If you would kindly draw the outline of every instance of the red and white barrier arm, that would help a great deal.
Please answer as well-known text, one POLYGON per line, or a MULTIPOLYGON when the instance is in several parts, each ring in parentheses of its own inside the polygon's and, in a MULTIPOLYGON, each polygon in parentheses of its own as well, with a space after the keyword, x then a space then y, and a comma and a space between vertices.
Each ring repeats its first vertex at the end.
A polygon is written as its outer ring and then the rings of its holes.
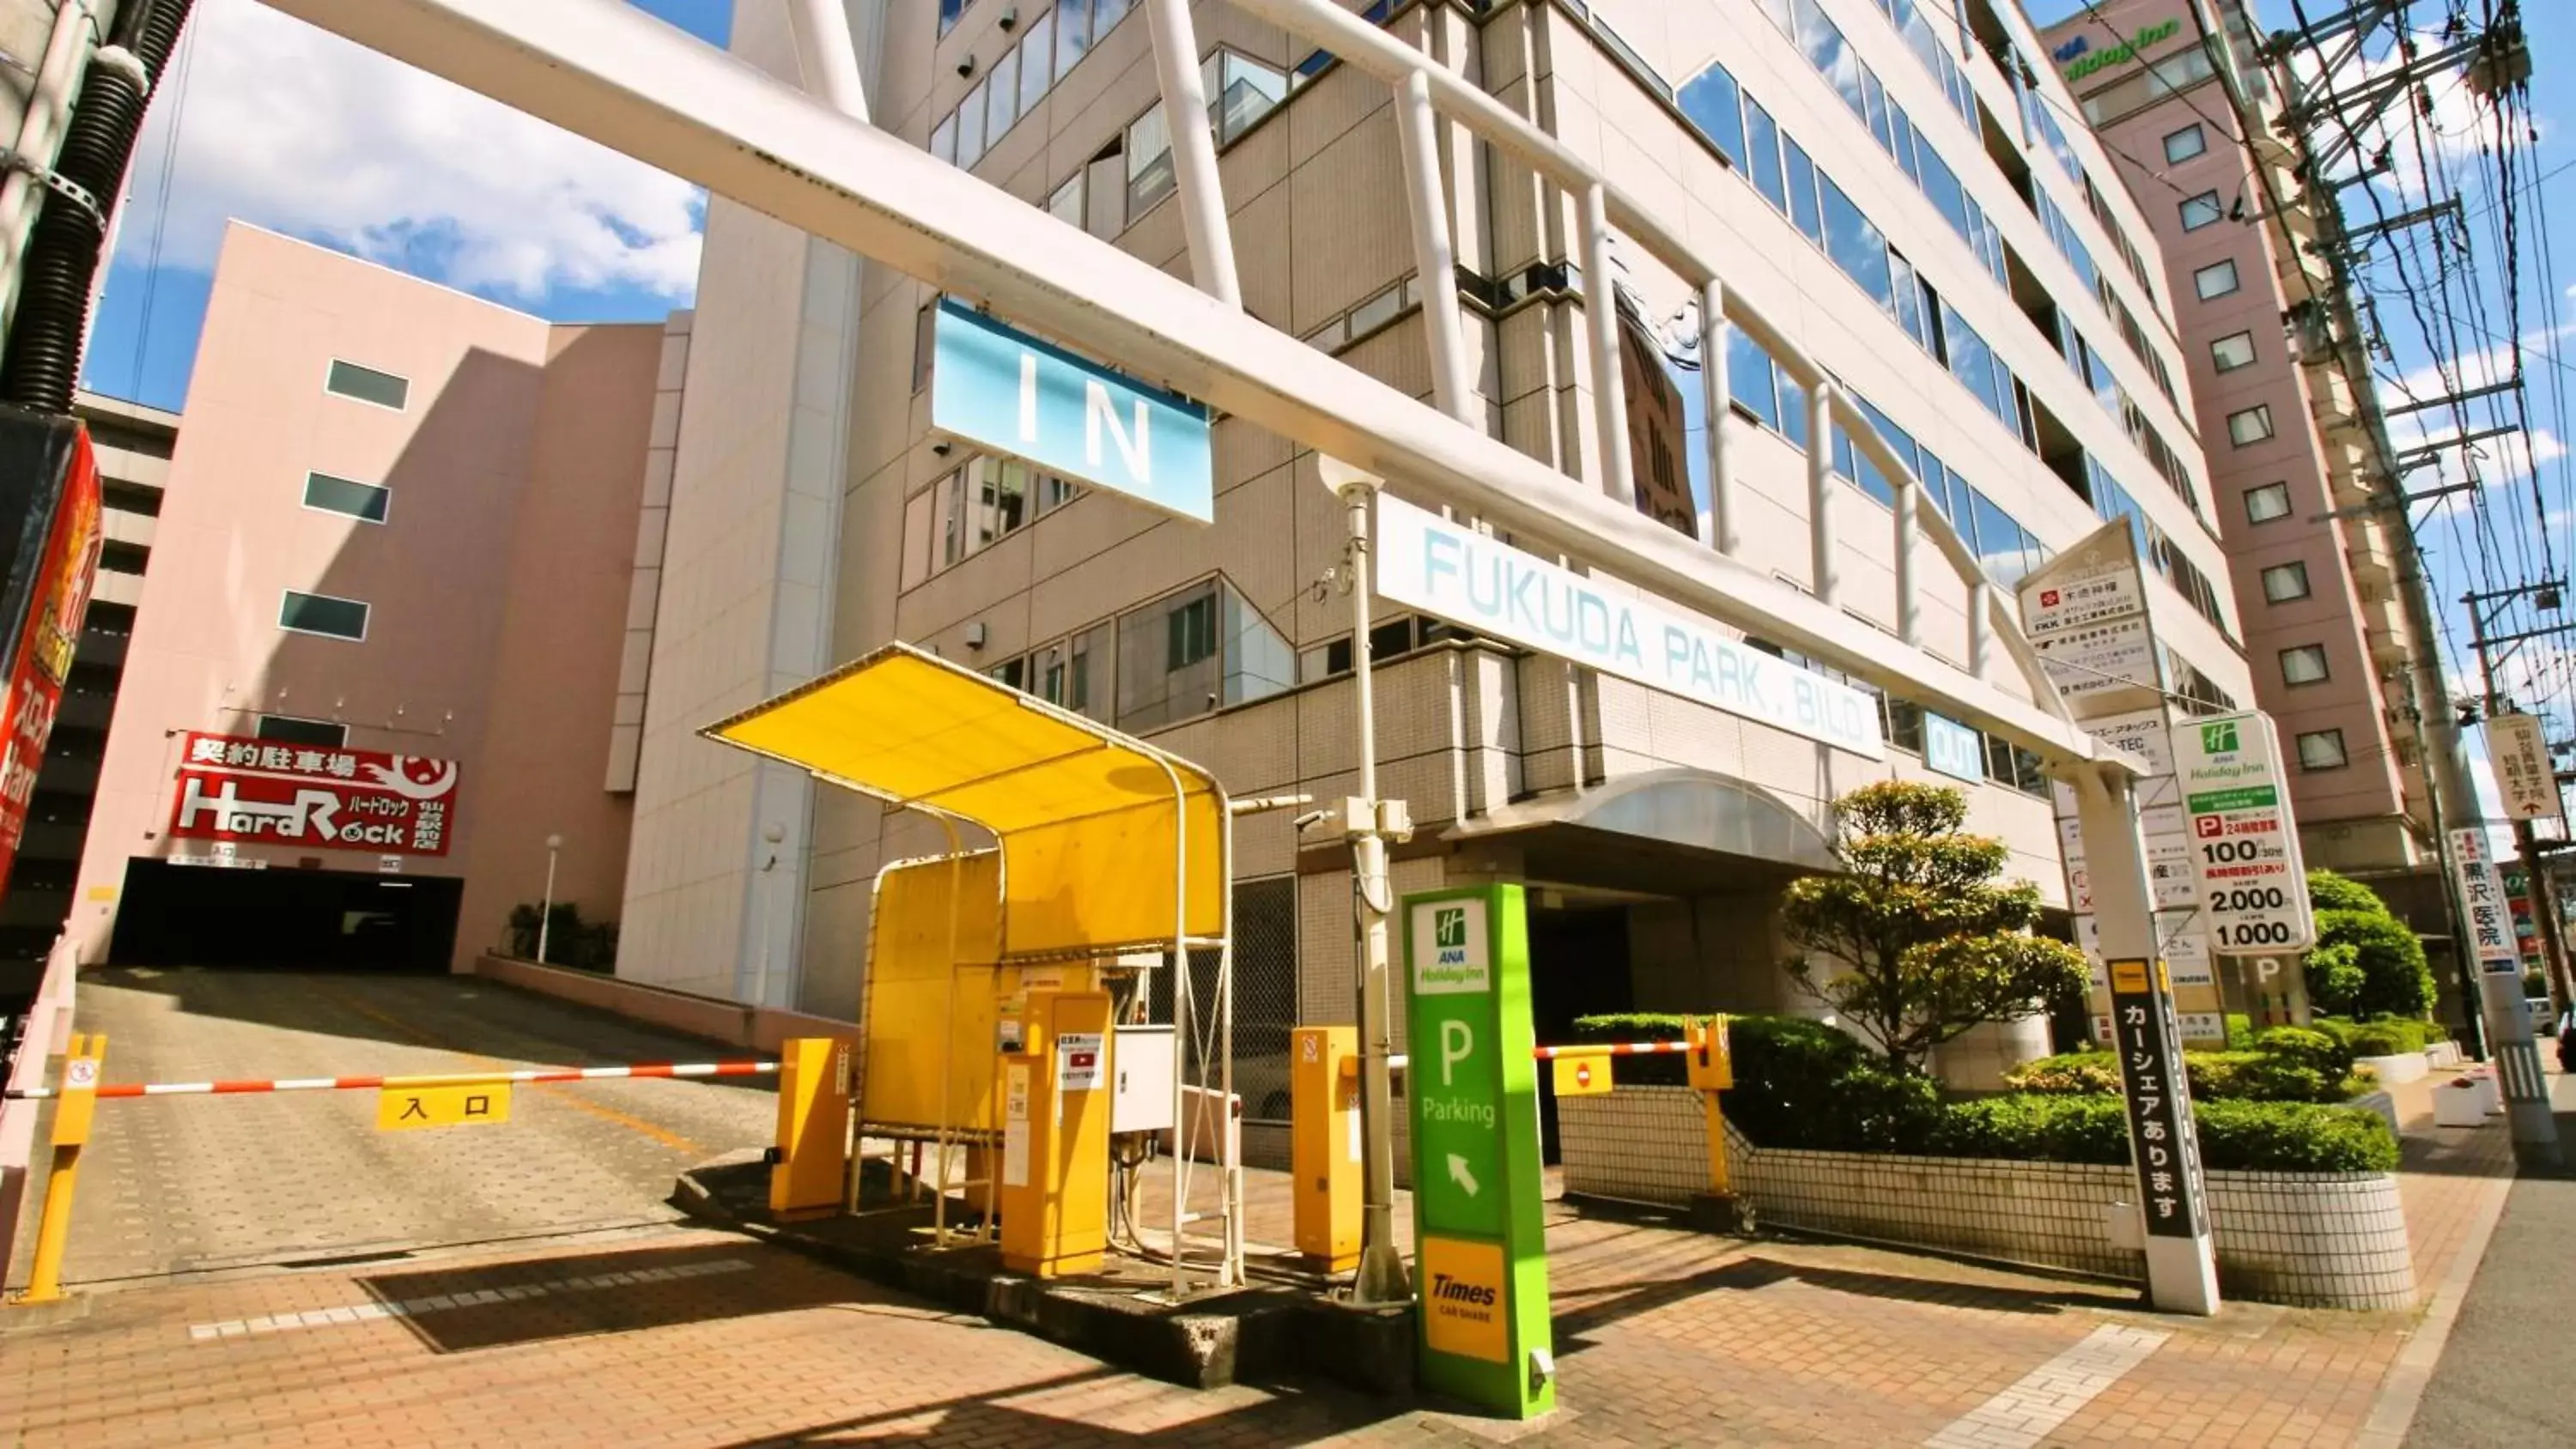
MULTIPOLYGON (((747 1077, 777 1073, 779 1065, 775 1060, 707 1063, 649 1063, 587 1068, 543 1068, 509 1071, 327 1077, 294 1079, 254 1079, 182 1083, 108 1083, 94 1088, 99 1099, 192 1095, 260 1094, 306 1091, 402 1089, 432 1087, 537 1084, 626 1079, 747 1077)), ((64 1095, 60 1088, 40 1087, 8 1092, 10 1099, 45 1099, 64 1095)))
MULTIPOLYGON (((1638 1056, 1660 1054, 1683 1054, 1690 1050, 1689 1043, 1677 1041, 1655 1041, 1649 1042, 1582 1044, 1555 1046, 1537 1046, 1533 1048, 1533 1058, 1544 1061, 1570 1055, 1638 1056)), ((1389 1058, 1391 1069, 1404 1071, 1410 1063, 1408 1053, 1394 1053, 1389 1058)))

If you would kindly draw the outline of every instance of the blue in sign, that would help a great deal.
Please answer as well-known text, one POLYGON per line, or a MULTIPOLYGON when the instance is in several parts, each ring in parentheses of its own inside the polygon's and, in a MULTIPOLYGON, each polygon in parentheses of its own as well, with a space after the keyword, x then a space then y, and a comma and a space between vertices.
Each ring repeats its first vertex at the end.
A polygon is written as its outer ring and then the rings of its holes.
POLYGON ((1208 412, 1203 406, 1082 359, 994 320, 953 299, 941 298, 935 324, 931 427, 938 431, 1024 459, 1041 469, 1109 489, 1197 522, 1213 519, 1213 475, 1208 412))
POLYGON ((1981 732, 1926 710, 1923 717, 1925 763, 1933 770, 1969 781, 1982 781, 1985 774, 1984 742, 1981 732))

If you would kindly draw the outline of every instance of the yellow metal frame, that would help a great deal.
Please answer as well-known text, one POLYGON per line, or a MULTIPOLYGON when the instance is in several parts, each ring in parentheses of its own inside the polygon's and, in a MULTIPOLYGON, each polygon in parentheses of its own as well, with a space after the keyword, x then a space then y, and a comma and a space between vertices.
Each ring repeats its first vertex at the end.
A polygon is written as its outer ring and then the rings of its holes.
MULTIPOLYGON (((1219 1092, 1232 1095, 1231 805, 1214 775, 1185 759, 905 644, 896 643, 699 732, 708 739, 799 768, 819 780, 937 819, 946 833, 953 870, 968 857, 957 827, 963 821, 993 834, 1000 857, 994 964, 1099 957, 1139 948, 1168 949, 1175 1005, 1174 1122, 1190 1121, 1186 1092, 1193 1045, 1202 1066, 1217 1065, 1219 1092), (1189 950, 1218 950, 1220 997, 1211 1039, 1193 1041, 1189 950), (1167 850, 1173 867, 1168 877, 1136 865, 1167 850)), ((1229 1146, 1220 1146, 1224 1228, 1216 1274, 1221 1282, 1240 1283, 1241 1172, 1229 1146)), ((1175 1292, 1187 1291, 1190 1161, 1185 1136, 1176 1132, 1172 1242, 1175 1292)), ((934 1231, 943 1243, 952 1144, 966 1140, 950 1101, 938 1113, 940 1209, 934 1231)), ((964 904, 952 881, 949 965, 950 1017, 958 1004, 957 914, 964 904)), ((954 1075, 953 1057, 940 1077, 943 1100, 954 1075)), ((874 1035, 863 1005, 863 1037, 874 1035)))

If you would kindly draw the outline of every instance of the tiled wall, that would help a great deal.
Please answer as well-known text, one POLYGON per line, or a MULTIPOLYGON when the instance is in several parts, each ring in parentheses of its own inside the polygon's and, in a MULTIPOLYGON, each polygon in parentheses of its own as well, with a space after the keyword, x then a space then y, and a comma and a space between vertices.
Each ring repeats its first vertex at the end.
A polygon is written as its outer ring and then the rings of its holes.
MULTIPOLYGON (((1775 1150, 1756 1147, 1728 1128, 1734 1185, 1763 1223, 2064 1268, 2132 1280, 2144 1277, 2141 1253, 2111 1245, 2104 1214, 2109 1204, 2135 1198, 2134 1180, 2127 1167, 1775 1150)), ((2209 1174, 2222 1292, 2259 1301, 2352 1309, 2401 1310, 2415 1306, 2417 1289, 2396 1182, 2392 1175, 2215 1172, 2209 1174)), ((1560 1098, 1560 1144, 1567 1192, 1658 1203, 1683 1203, 1705 1186, 1702 1117, 1694 1092, 1678 1087, 1628 1087, 1607 1096, 1560 1098)))

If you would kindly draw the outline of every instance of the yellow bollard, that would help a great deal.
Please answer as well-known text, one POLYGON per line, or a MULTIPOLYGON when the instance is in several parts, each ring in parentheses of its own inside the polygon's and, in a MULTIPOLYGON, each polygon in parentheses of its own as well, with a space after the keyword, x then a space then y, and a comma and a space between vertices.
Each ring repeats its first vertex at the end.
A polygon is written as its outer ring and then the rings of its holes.
POLYGON ((1690 1023, 1686 1057, 1689 1085, 1700 1094, 1704 1109, 1709 1177, 1708 1197, 1719 1199, 1731 1198, 1731 1177, 1726 1147, 1720 1093, 1733 1085, 1730 1048, 1724 1017, 1690 1023))
MULTIPOLYGON (((52 1153, 28 1287, 19 1302, 33 1305, 61 1299, 60 1270, 66 1247, 81 1153, 89 1137, 106 1039, 104 1035, 73 1035, 51 1131, 52 1153)), ((31 1042, 28 1049, 42 1049, 31 1042)))
POLYGON ((772 1149, 769 1202, 772 1213, 784 1221, 826 1216, 843 1206, 849 1117, 851 1108, 849 1048, 834 1038, 801 1038, 781 1042, 776 1146, 772 1149))
POLYGON ((1355 1027, 1298 1027, 1292 1034, 1292 1166, 1295 1245, 1309 1270, 1337 1274, 1357 1267, 1361 1243, 1362 1173, 1356 1031, 1355 1027))

